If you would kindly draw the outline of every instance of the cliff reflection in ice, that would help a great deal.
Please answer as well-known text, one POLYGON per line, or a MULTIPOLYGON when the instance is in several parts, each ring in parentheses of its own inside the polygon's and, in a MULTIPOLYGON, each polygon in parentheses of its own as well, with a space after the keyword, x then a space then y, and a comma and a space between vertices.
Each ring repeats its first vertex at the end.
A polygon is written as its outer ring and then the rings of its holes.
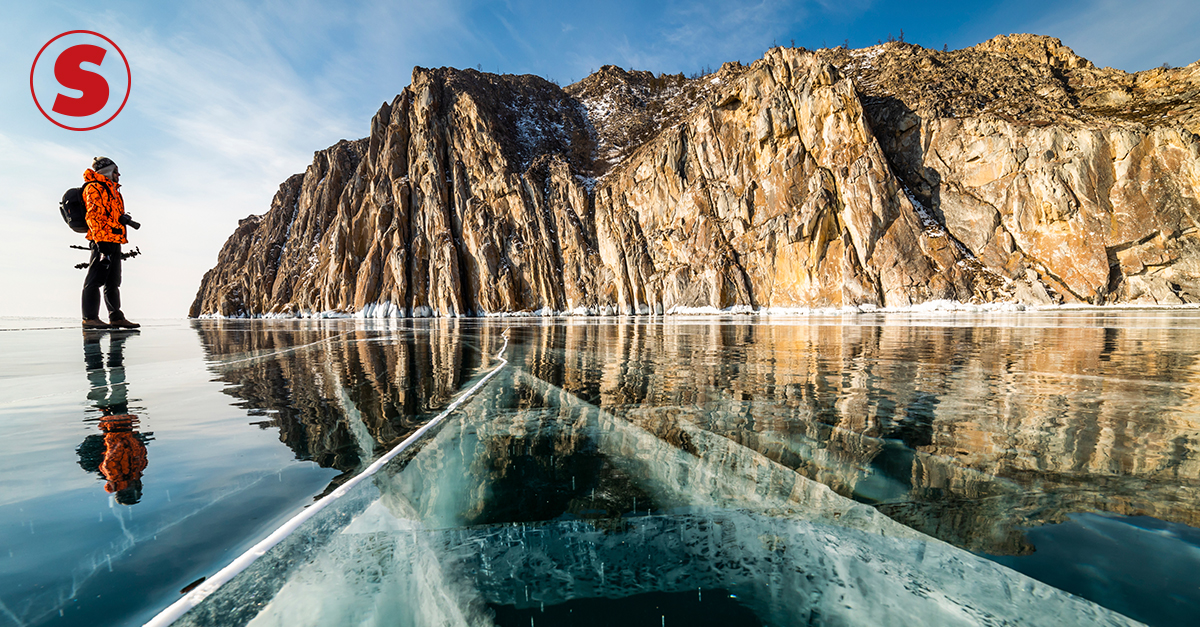
MULTIPOLYGON (((575 594, 610 596, 686 587, 735 589, 760 618, 842 615, 853 623, 900 615, 925 622, 1007 615, 1016 606, 1049 620, 1079 601, 924 536, 996 555, 1029 553, 1024 529, 1088 510, 1141 515, 1197 526, 1198 492, 1195 320, 1180 312, 1069 312, 924 320, 911 315, 865 315, 751 323, 711 320, 493 322, 440 320, 371 325, 196 323, 221 376, 298 454, 349 472, 420 425, 475 373, 489 366, 480 348, 494 346, 504 326, 511 326, 510 371, 495 380, 413 458, 376 481, 378 494, 360 494, 322 527, 217 596, 279 600, 258 621, 284 620, 318 593, 331 616, 434 618, 428 599, 446 598, 444 621, 469 623, 487 618, 486 605, 522 606, 519 582, 529 582, 531 598, 551 605, 575 594), (963 586, 963 580, 993 582, 1007 606, 994 606, 963 586), (694 542, 649 541, 644 561, 629 545, 678 533, 694 542), (755 586, 759 579, 795 593, 795 600, 755 586), (542 549, 513 544, 516 536, 541 538, 542 549), (654 569, 672 561, 692 564, 671 574, 654 569)), ((204 605, 189 617, 203 625, 204 605)))
MULTIPOLYGON (((865 315, 758 324, 713 320, 622 323, 571 320, 513 325, 515 366, 687 450, 687 426, 730 439, 844 495, 871 504, 898 521, 956 545, 993 554, 1028 553, 1022 528, 1064 520, 1072 512, 1095 511, 1144 515, 1200 527, 1200 410, 1198 406, 1200 326, 1187 312, 1135 312, 1076 312, 923 320, 910 315, 865 315)), ((280 438, 301 456, 349 472, 357 470, 364 426, 375 453, 405 437, 482 366, 478 345, 494 343, 503 327, 490 322, 438 320, 375 329, 299 323, 288 326, 197 323, 213 357, 222 360, 221 375, 251 410, 265 414, 260 426, 280 428, 280 438), (317 349, 292 351, 255 361, 252 356, 317 343, 317 349)))
MULTIPOLYGON (((978 624, 1020 620, 1024 624, 1133 624, 1121 616, 914 531, 732 441, 682 423, 674 437, 682 447, 587 402, 515 366, 484 389, 414 455, 376 475, 372 486, 317 522, 319 532, 298 537, 187 615, 191 624, 291 625, 296 624, 489 625, 489 606, 539 607, 581 598, 623 598, 649 592, 728 590, 767 624, 978 624), (551 522, 481 522, 508 503, 539 499, 548 485, 557 486, 562 510, 551 522), (564 476, 558 458, 598 458, 591 477, 564 476), (551 456, 520 461, 546 446, 556 452, 551 456), (526 481, 508 481, 515 471, 526 481), (629 510, 616 517, 612 507, 629 510)), ((665 622, 673 617, 670 606, 662 608, 665 622)))

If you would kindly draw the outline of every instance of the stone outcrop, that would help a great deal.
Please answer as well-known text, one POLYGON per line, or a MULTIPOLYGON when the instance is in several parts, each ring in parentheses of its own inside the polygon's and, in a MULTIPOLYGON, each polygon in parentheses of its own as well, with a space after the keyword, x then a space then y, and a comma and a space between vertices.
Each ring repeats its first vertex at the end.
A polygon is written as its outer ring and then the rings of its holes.
POLYGON ((897 175, 942 226, 986 267, 1013 283, 1021 300, 1046 301, 1041 288, 1065 302, 1180 304, 1200 301, 1196 230, 1200 213, 1200 99, 1200 63, 1176 70, 1162 68, 1134 74, 1095 68, 1054 39, 1029 36, 1000 37, 967 50, 943 53, 900 44, 861 51, 831 51, 827 56, 856 79, 870 119, 897 175))
POLYGON ((933 300, 1174 304, 1200 302, 1200 109, 1200 64, 1130 74, 1092 65, 1053 38, 1014 34, 959 51, 941 52, 896 42, 860 50, 775 48, 749 66, 729 62, 714 74, 689 78, 607 67, 565 90, 536 77, 481 74, 473 70, 414 69, 412 84, 374 116, 368 137, 319 151, 308 170, 285 181, 267 213, 243 220, 201 285, 190 315, 302 315, 329 312, 408 316, 457 316, 496 312, 662 313, 690 307, 784 308, 869 305, 902 306, 933 300))

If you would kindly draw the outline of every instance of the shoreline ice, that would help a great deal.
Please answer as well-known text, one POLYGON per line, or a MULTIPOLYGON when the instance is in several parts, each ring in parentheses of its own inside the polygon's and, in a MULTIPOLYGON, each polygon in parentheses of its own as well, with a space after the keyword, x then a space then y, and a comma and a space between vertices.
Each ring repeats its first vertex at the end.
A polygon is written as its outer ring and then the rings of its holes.
POLYGON ((1200 304, 1180 304, 1176 305, 1121 303, 1100 305, 1082 304, 1032 305, 1016 302, 970 303, 947 300, 934 300, 914 305, 895 307, 884 307, 868 304, 837 307, 769 307, 753 308, 747 305, 737 305, 722 309, 710 306, 698 307, 675 306, 664 310, 642 305, 637 313, 622 312, 614 306, 580 307, 561 311, 548 308, 529 311, 503 312, 478 312, 470 314, 445 315, 428 307, 419 307, 410 313, 390 302, 372 303, 355 312, 331 310, 315 312, 304 310, 288 313, 246 314, 229 315, 203 314, 196 319, 405 319, 428 318, 552 318, 575 317, 602 318, 640 318, 733 316, 742 317, 803 317, 872 314, 970 314, 1011 313, 1077 310, 1119 311, 1124 310, 1200 310, 1200 304))

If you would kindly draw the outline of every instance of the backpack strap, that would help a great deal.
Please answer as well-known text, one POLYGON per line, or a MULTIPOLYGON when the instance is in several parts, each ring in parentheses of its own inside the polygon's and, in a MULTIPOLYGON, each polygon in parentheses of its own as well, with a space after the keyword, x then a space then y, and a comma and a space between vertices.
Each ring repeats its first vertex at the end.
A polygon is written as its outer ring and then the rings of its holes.
POLYGON ((84 205, 86 211, 86 189, 88 184, 99 184, 111 201, 112 197, 112 193, 108 188, 106 184, 105 186, 101 180, 88 180, 80 188, 80 197, 84 205))
POLYGON ((108 190, 107 185, 103 185, 103 182, 98 180, 90 180, 85 182, 81 189, 81 196, 89 183, 90 184, 101 184, 102 188, 106 193, 111 199, 112 194, 110 190, 108 190))

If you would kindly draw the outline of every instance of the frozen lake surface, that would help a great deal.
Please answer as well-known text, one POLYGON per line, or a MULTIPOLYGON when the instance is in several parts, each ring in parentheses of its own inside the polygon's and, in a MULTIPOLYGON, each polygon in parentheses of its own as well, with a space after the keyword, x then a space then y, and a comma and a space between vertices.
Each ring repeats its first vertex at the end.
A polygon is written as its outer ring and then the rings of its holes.
POLYGON ((163 321, 134 332, 81 332, 70 320, 0 319, 0 419, 11 428, 0 442, 0 625, 140 625, 182 598, 199 602, 177 625, 467 625, 1114 624, 1193 625, 1200 606, 1200 310, 1066 309, 1007 313, 869 313, 811 316, 429 320, 163 321), (202 577, 210 578, 298 513, 313 516, 223 587, 180 593, 202 577), (340 491, 375 460, 443 412, 445 417, 376 473, 340 491), (473 386, 477 390, 449 414, 444 410, 473 386))

